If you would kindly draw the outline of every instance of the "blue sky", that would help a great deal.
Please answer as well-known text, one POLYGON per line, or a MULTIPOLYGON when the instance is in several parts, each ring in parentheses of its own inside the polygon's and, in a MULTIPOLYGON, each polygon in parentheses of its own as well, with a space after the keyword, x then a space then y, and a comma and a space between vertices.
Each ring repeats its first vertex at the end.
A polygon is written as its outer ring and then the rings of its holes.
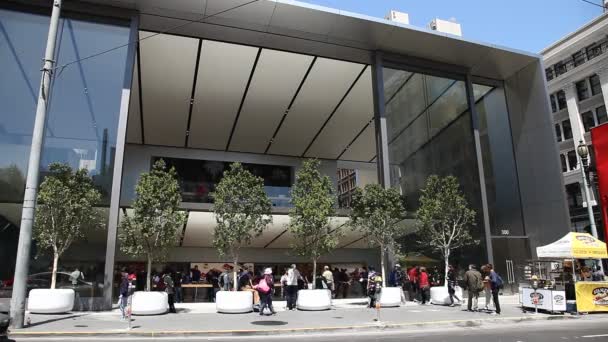
MULTIPOLYGON (((544 48, 585 24, 602 13, 602 8, 588 4, 580 0, 300 0, 309 3, 368 15, 376 17, 384 17, 390 9, 400 10, 409 14, 410 18, 410 24, 421 27, 426 25, 435 17, 446 19, 454 18, 462 24, 463 36, 470 39, 538 53, 544 48)), ((600 4, 602 0, 589 0, 600 4)))

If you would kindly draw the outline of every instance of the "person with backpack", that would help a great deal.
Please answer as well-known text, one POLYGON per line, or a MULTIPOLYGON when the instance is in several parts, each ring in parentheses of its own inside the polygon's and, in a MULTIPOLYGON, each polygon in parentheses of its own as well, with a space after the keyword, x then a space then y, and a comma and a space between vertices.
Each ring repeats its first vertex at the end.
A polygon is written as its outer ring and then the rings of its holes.
POLYGON ((478 311, 478 300, 480 291, 483 289, 482 277, 481 273, 477 270, 474 264, 469 265, 469 270, 465 273, 464 278, 465 285, 468 292, 468 300, 467 311, 478 311))
POLYGON ((162 278, 164 285, 165 285, 164 290, 167 293, 168 297, 169 312, 172 313, 176 313, 176 310, 174 305, 175 299, 175 285, 173 279, 172 273, 170 270, 166 270, 162 278))
POLYGON ((260 316, 264 316, 264 309, 267 308, 270 310, 272 316, 273 315, 277 314, 273 307, 272 300, 273 293, 274 287, 274 281, 271 268, 266 268, 264 271, 264 275, 260 282, 255 286, 255 290, 257 290, 260 296, 260 316))
POLYGON ((488 264, 487 267, 489 268, 490 274, 491 289, 492 293, 493 301, 495 307, 495 311, 492 315, 499 315, 501 312, 499 301, 499 291, 503 288, 504 284, 503 280, 500 276, 494 269, 492 264, 488 264))
POLYGON ((375 308, 377 300, 380 298, 380 294, 382 286, 382 276, 376 272, 374 268, 370 266, 369 271, 367 292, 369 299, 369 308, 375 308))

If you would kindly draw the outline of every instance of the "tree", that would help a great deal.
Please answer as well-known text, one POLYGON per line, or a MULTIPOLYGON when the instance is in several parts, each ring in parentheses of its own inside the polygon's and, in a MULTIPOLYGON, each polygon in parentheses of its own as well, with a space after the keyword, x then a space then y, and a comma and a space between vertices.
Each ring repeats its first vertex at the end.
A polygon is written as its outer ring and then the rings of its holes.
POLYGON ((151 274, 152 262, 166 259, 169 249, 177 244, 181 230, 187 218, 186 214, 180 210, 181 198, 180 188, 177 178, 177 173, 173 167, 167 170, 164 160, 160 159, 154 163, 151 171, 147 173, 142 173, 136 187, 136 198, 132 204, 133 211, 132 215, 126 214, 119 227, 119 237, 121 244, 121 250, 128 255, 135 257, 145 256, 147 261, 147 273, 146 290, 151 291, 150 278, 151 274))
POLYGON ((34 226, 34 236, 40 249, 53 250, 53 262, 51 282, 51 289, 55 289, 58 263, 60 257, 70 246, 73 242, 83 237, 85 232, 86 228, 99 228, 102 224, 101 216, 95 206, 101 199, 100 193, 95 187, 85 168, 74 172, 70 166, 60 163, 51 163, 49 167, 49 173, 41 184, 37 198, 37 202, 34 226))
POLYGON ((465 246, 478 244, 479 240, 474 240, 470 233, 470 228, 475 225, 476 212, 468 207, 468 202, 460 190, 459 182, 454 176, 440 177, 436 175, 430 175, 427 180, 425 188, 421 190, 420 206, 416 213, 417 223, 419 230, 420 242, 440 253, 444 259, 446 280, 443 285, 447 287, 447 275, 451 251, 465 246))
POLYGON ((234 290, 237 290, 237 273, 240 249, 244 246, 249 245, 254 237, 261 235, 263 231, 272 220, 270 215, 271 209, 271 203, 265 191, 263 179, 252 174, 239 163, 236 162, 230 165, 230 169, 224 172, 223 177, 211 195, 214 200, 214 211, 217 223, 214 233, 213 243, 221 256, 228 255, 234 262, 234 290))
POLYGON ((405 226, 401 223, 405 218, 405 209, 403 201, 399 193, 393 188, 384 188, 378 184, 367 184, 362 191, 359 187, 354 193, 351 208, 351 224, 362 231, 369 238, 369 242, 380 247, 380 251, 383 286, 386 286, 386 277, 384 259, 385 253, 390 252, 397 253, 399 247, 395 240, 404 234, 405 226))
POLYGON ((332 250, 337 246, 340 233, 339 229, 332 230, 330 223, 331 217, 334 213, 334 207, 336 199, 333 193, 332 183, 328 176, 322 174, 319 170, 320 161, 313 159, 308 159, 303 162, 301 169, 297 172, 295 182, 291 191, 291 202, 294 208, 290 210, 290 219, 289 230, 294 235, 296 243, 291 246, 298 255, 310 258, 313 263, 313 272, 312 276, 314 289, 316 284, 314 280, 316 276, 317 262, 320 257, 332 250))

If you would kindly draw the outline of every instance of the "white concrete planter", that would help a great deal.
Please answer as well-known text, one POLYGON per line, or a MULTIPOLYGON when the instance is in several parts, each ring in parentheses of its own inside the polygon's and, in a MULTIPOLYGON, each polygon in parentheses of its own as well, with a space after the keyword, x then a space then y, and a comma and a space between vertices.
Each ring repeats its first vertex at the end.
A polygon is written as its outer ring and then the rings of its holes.
POLYGON ((132 306, 131 311, 133 315, 153 315, 166 314, 169 308, 168 305, 168 295, 164 292, 156 291, 150 292, 140 291, 136 291, 132 296, 132 306))
POLYGON ((250 291, 219 291, 216 295, 216 308, 217 312, 222 313, 247 313, 253 311, 253 293, 250 291))
POLYGON ((298 290, 297 307, 300 310, 310 311, 314 311, 329 310, 331 307, 331 291, 328 289, 317 289, 313 290, 298 290))
POLYGON ((380 299, 379 304, 380 302, 381 307, 400 307, 402 300, 402 292, 401 288, 397 287, 386 287, 381 289, 380 295, 380 299))
POLYGON ((48 314, 63 313, 71 311, 74 306, 75 293, 73 289, 33 289, 29 292, 28 301, 28 311, 32 313, 48 314))
MULTIPOLYGON (((431 304, 443 305, 447 305, 451 304, 449 295, 448 288, 443 286, 439 286, 437 287, 433 287, 430 289, 431 299, 431 304)), ((455 296, 462 300, 463 298, 463 291, 461 287, 455 287, 455 296)))

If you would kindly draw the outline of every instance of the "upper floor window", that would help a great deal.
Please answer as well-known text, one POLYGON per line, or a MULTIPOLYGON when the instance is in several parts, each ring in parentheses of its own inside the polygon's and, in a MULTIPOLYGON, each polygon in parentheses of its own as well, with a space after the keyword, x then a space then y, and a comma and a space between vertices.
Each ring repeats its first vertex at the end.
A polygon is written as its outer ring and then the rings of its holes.
POLYGON ((581 117, 584 128, 586 132, 589 132, 591 128, 595 127, 596 125, 595 119, 592 111, 588 111, 586 112, 581 114, 581 117))
POLYGON ((555 124, 555 132, 556 134, 557 142, 561 142, 563 140, 561 132, 561 128, 559 124, 555 124))
POLYGON ((573 63, 575 67, 585 63, 585 55, 583 50, 577 52, 572 55, 573 63))
POLYGON ((552 80, 555 76, 555 75, 554 71, 552 67, 550 67, 545 69, 546 77, 547 81, 548 81, 552 80))
POLYGON ((569 165, 569 170, 571 171, 577 169, 578 162, 577 155, 575 150, 572 150, 567 152, 567 158, 569 165))
POLYGON ((582 101, 588 98, 589 98, 589 93, 586 79, 580 81, 575 83, 578 99, 580 101, 582 101))
POLYGON ((551 109, 554 114, 557 110, 556 100, 556 96, 553 94, 551 94, 550 97, 551 109))
POLYGON ((559 110, 565 109, 567 106, 566 98, 565 93, 563 90, 561 90, 556 93, 557 103, 559 110))
POLYGON ((586 48, 586 53, 589 60, 590 60, 600 55, 601 55, 602 51, 601 45, 596 43, 594 43, 586 48))
POLYGON ((562 123, 563 134, 564 140, 572 139, 572 133, 571 124, 569 119, 565 120, 562 123))
POLYGON ((567 72, 567 63, 564 61, 563 61, 556 63, 555 66, 554 65, 556 77, 561 75, 567 72))
POLYGON ((591 94, 594 95, 601 94, 602 90, 601 89, 601 84, 600 79, 598 75, 594 74, 589 79, 591 87, 591 94))
POLYGON ((560 154, 560 160, 561 164, 562 172, 566 172, 568 171, 567 166, 566 159, 564 155, 562 154, 560 154))
POLYGON ((605 105, 603 105, 601 106, 596 108, 596 114, 598 125, 601 124, 608 122, 608 118, 606 109, 605 105))
POLYGON ((582 207, 582 202, 583 204, 582 197, 581 188, 579 183, 573 183, 571 184, 567 184, 566 187, 566 191, 568 202, 569 207, 572 208, 582 207))

